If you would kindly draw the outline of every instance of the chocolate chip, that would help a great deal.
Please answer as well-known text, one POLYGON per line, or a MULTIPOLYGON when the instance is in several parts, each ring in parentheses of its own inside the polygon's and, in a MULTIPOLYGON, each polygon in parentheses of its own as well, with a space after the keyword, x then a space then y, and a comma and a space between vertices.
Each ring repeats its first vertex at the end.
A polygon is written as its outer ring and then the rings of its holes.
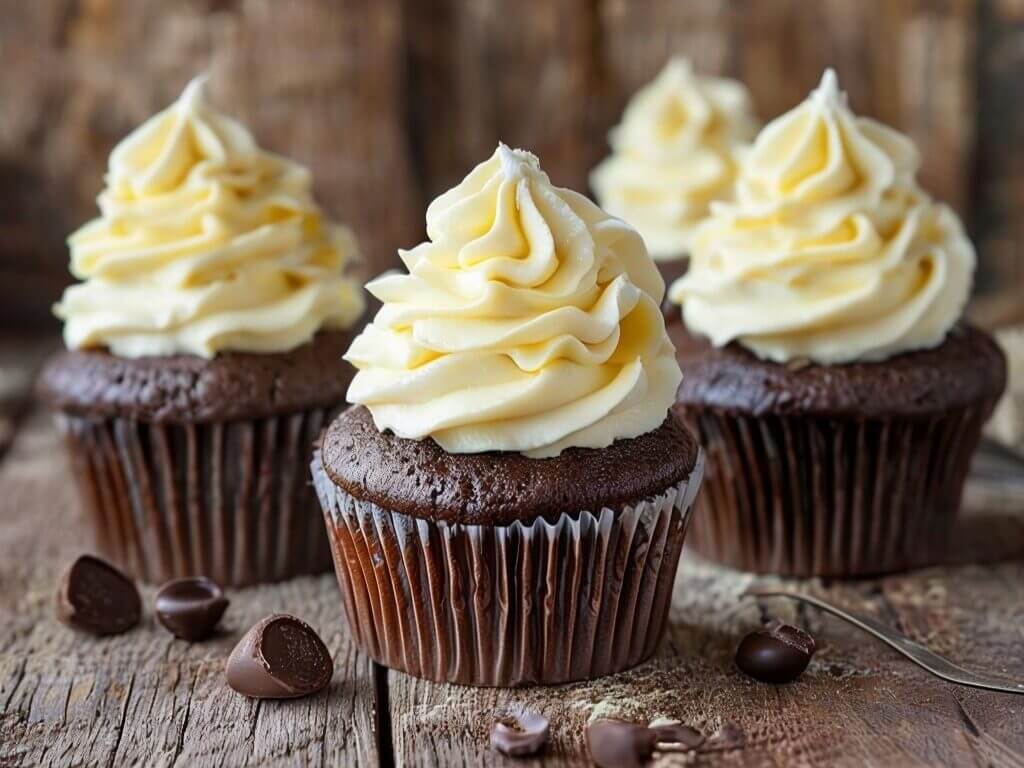
POLYGON ((133 581, 112 565, 101 559, 90 555, 83 555, 73 562, 62 577, 57 596, 57 614, 61 621, 75 628, 99 635, 119 634, 135 626, 141 619, 141 599, 133 581))
POLYGON ((512 723, 500 720, 494 723, 490 735, 490 743, 493 748, 507 755, 514 757, 533 755, 542 749, 548 739, 549 722, 544 716, 537 712, 517 706, 509 711, 506 719, 512 723))
POLYGON ((173 580, 163 585, 156 596, 155 605, 157 618, 162 625, 177 637, 192 642, 204 639, 210 636, 230 603, 217 583, 206 577, 192 577, 173 580))
POLYGON ((252 627, 234 648, 227 662, 226 677, 230 687, 241 694, 256 698, 294 698, 316 693, 328 685, 333 675, 333 664, 329 651, 315 631, 302 620, 288 614, 275 614, 265 618, 252 627))
POLYGON ((639 724, 609 719, 600 719, 588 726, 586 732, 586 739, 591 758, 595 764, 601 768, 634 768, 641 765, 652 755, 658 738, 655 730, 639 724))
POLYGON ((811 636, 799 628, 777 622, 772 622, 764 629, 750 633, 741 642, 736 652, 735 661, 740 670, 752 677, 763 682, 774 683, 785 683, 797 679, 806 668, 815 650, 815 642, 811 636))
POLYGON ((677 746, 683 749, 692 750, 702 745, 706 739, 699 731, 692 727, 681 723, 667 723, 659 725, 651 725, 650 728, 656 735, 657 748, 660 749, 665 746, 677 746))

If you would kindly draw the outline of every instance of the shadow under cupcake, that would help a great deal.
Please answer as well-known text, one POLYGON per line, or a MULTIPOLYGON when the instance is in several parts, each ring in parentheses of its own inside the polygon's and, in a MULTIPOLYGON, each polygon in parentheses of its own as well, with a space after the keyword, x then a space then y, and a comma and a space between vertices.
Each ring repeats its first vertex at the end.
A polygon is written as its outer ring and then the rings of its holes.
POLYGON ((1005 386, 1005 359, 988 334, 958 322, 969 293, 976 255, 955 214, 923 193, 914 180, 920 159, 909 139, 873 121, 853 116, 831 70, 805 103, 767 125, 759 136, 738 180, 734 204, 716 204, 695 238, 689 272, 671 287, 670 298, 682 307, 683 320, 669 324, 684 376, 675 408, 696 433, 707 454, 707 473, 691 544, 703 556, 739 569, 792 576, 856 577, 898 571, 939 562, 948 554, 967 472, 983 426, 1005 386))
POLYGON ((356 248, 350 232, 324 220, 312 197, 309 171, 281 157, 261 150, 244 127, 206 105, 197 79, 174 104, 142 125, 114 149, 100 205, 102 215, 71 236, 72 272, 84 282, 69 287, 57 307, 68 348, 49 362, 39 378, 39 394, 56 411, 58 426, 65 436, 73 475, 100 552, 134 575, 151 583, 189 575, 206 575, 225 585, 240 586, 328 570, 331 556, 308 477, 308 456, 314 439, 342 403, 351 374, 341 358, 365 303, 360 288, 343 273, 356 248))

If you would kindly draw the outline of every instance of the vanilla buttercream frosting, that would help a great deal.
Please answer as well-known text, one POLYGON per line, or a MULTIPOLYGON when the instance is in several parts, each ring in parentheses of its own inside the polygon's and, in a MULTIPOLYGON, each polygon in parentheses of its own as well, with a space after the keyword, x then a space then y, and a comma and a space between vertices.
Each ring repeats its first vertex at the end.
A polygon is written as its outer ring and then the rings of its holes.
POLYGON ((719 346, 736 340, 762 358, 780 362, 803 358, 826 364, 882 360, 898 353, 939 345, 961 314, 969 294, 976 256, 957 216, 946 206, 932 200, 917 184, 919 153, 907 137, 871 119, 854 116, 832 70, 827 71, 817 89, 801 105, 770 123, 760 133, 736 183, 735 202, 713 204, 711 216, 695 234, 689 271, 670 288, 670 299, 681 304, 686 325, 719 346))
POLYGON ((358 370, 347 395, 350 402, 367 405, 378 428, 412 440, 431 437, 449 453, 513 451, 539 458, 557 455, 567 447, 603 448, 617 439, 638 436, 663 424, 681 378, 659 308, 665 286, 637 231, 574 191, 553 186, 532 154, 502 146, 458 185, 433 201, 426 212, 428 241, 399 254, 409 273, 384 275, 366 286, 384 305, 345 356, 358 370))
POLYGON ((357 250, 351 231, 325 219, 313 199, 309 170, 285 158, 260 149, 246 127, 211 108, 203 97, 203 77, 192 81, 174 104, 142 124, 112 151, 104 190, 98 200, 101 215, 70 236, 71 272, 82 281, 68 288, 54 311, 64 322, 64 341, 69 348, 104 347, 119 356, 193 354, 208 358, 227 350, 269 353, 289 350, 308 342, 318 330, 348 328, 361 314, 365 305, 360 287, 343 272, 357 250))
POLYGON ((671 59, 656 78, 635 94, 625 109, 621 122, 608 135, 613 153, 593 170, 590 183, 600 204, 610 213, 623 218, 639 230, 652 257, 660 261, 687 255, 696 225, 707 215, 711 201, 729 197, 740 157, 756 132, 758 125, 746 87, 731 79, 696 76, 688 60, 678 57, 671 59))

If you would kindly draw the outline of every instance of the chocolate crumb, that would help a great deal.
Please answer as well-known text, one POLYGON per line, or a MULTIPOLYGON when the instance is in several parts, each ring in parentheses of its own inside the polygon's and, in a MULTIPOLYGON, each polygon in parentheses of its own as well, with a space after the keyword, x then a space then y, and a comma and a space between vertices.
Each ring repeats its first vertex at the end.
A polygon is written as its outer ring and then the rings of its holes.
POLYGON ((705 744, 702 751, 727 751, 741 748, 746 745, 746 735, 741 727, 733 723, 724 723, 714 735, 705 744))
POLYGON ((505 719, 496 721, 491 728, 490 743, 493 748, 509 756, 516 757, 532 755, 542 750, 548 739, 549 725, 547 718, 535 711, 519 706, 510 709, 505 719))
POLYGON ((672 751, 676 750, 685 751, 695 750, 704 743, 705 737, 697 730, 690 726, 678 722, 674 723, 651 724, 650 728, 656 735, 657 743, 655 749, 672 751))
POLYGON ((586 729, 586 740, 592 761, 600 768, 635 768, 642 765, 653 754, 658 738, 655 730, 643 725, 608 719, 594 721, 586 729))

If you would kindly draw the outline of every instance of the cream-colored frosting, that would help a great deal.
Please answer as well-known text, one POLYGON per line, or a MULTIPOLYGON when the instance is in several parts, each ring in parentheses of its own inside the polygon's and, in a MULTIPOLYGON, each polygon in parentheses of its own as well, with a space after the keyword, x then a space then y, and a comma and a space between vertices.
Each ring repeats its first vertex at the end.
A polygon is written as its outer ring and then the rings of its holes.
POLYGON ((729 198, 739 158, 758 128, 747 89, 735 80, 696 76, 686 58, 672 58, 655 80, 636 93, 626 108, 621 123, 611 131, 609 138, 613 151, 591 174, 591 184, 599 202, 607 211, 628 221, 640 231, 653 259, 676 259, 688 253, 695 226, 707 215, 710 201, 729 198))
POLYGON ((325 221, 312 197, 310 172, 292 161, 260 149, 243 125, 213 110, 203 99, 203 79, 191 81, 178 101, 140 126, 112 151, 105 189, 98 199, 101 215, 70 236, 71 272, 84 282, 69 287, 54 311, 64 322, 64 339, 69 348, 105 346, 115 354, 128 357, 184 353, 208 357, 226 351, 282 352, 307 343, 318 330, 349 327, 365 308, 361 288, 342 272, 357 248, 349 230, 325 221))
POLYGON ((368 406, 378 428, 412 440, 431 436, 448 452, 518 451, 532 457, 555 456, 569 446, 597 448, 653 430, 664 422, 681 377, 659 308, 665 286, 636 231, 575 192, 553 186, 533 155, 501 145, 491 158, 476 167, 464 181, 432 202, 426 213, 428 241, 400 254, 409 274, 385 274, 366 287, 384 304, 374 320, 353 343, 346 358, 358 368, 347 399, 368 406))
POLYGON ((909 139, 875 121, 853 115, 831 69, 806 102, 764 127, 738 178, 735 203, 715 205, 694 239, 689 272, 670 288, 671 300, 682 304, 686 324, 720 346, 736 339, 760 357, 779 362, 805 357, 824 364, 883 359, 904 351, 937 346, 961 314, 970 290, 976 255, 956 215, 947 206, 935 202, 915 183, 920 157, 909 139))

